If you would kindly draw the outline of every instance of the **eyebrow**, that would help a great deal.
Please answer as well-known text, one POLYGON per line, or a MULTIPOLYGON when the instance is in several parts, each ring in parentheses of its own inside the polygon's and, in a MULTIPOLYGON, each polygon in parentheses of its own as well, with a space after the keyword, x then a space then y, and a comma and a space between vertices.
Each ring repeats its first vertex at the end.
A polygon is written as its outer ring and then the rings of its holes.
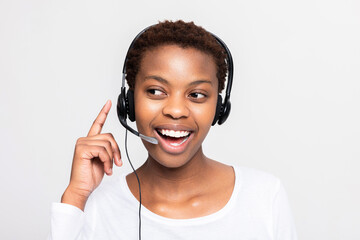
MULTIPOLYGON (((149 79, 153 79, 158 81, 167 85, 170 85, 169 81, 159 76, 153 75, 149 76, 146 76, 144 80, 145 81, 149 79)), ((203 83, 207 83, 211 85, 213 85, 213 83, 211 81, 207 80, 197 80, 195 81, 194 81, 188 84, 190 86, 198 85, 199 84, 203 83)))

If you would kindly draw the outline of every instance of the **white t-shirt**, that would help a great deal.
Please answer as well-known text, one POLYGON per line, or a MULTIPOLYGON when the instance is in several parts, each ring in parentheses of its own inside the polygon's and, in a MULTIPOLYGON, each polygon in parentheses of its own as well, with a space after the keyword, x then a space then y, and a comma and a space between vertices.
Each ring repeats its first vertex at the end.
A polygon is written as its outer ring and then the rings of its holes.
MULTIPOLYGON (((235 184, 231 198, 222 209, 212 214, 198 218, 186 219, 171 219, 160 216, 142 206, 141 214, 142 226, 142 240, 182 240, 186 239, 207 240, 297 240, 296 233, 290 209, 285 191, 279 179, 269 174, 254 169, 242 167, 234 167, 235 173, 235 184)), ((139 232, 138 221, 138 215, 139 203, 128 187, 125 174, 112 181, 102 184, 92 193, 87 202, 84 212, 78 208, 71 205, 59 203, 53 203, 51 211, 51 228, 49 240, 116 240, 127 240, 138 239, 139 232)))

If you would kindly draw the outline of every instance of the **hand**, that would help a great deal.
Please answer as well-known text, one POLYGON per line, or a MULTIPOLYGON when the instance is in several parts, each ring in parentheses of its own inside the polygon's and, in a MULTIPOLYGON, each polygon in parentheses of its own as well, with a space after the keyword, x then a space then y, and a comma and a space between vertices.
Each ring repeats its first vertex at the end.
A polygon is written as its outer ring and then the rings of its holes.
POLYGON ((112 134, 110 133, 101 134, 101 131, 111 107, 111 102, 109 99, 102 109, 91 127, 87 136, 79 138, 76 143, 72 167, 70 182, 62 197, 61 202, 73 205, 83 210, 87 200, 90 195, 101 182, 105 172, 108 176, 112 175, 113 161, 118 166, 122 165, 120 150, 112 134))

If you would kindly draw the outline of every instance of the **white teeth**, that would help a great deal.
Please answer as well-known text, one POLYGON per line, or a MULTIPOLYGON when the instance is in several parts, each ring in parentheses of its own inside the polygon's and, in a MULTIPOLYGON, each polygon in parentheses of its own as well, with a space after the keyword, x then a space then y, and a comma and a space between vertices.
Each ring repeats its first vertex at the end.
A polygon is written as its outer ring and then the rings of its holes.
POLYGON ((188 131, 177 131, 165 129, 161 129, 160 131, 162 135, 178 138, 187 136, 191 133, 188 131))

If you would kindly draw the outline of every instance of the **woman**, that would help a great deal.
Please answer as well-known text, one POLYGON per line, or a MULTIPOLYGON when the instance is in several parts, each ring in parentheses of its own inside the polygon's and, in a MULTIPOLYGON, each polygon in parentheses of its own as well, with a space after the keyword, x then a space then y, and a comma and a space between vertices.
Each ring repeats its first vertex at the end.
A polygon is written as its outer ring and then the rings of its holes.
POLYGON ((202 144, 216 116, 218 95, 224 89, 227 66, 225 50, 210 33, 192 23, 166 21, 151 27, 141 34, 129 51, 126 63, 126 78, 133 93, 136 123, 139 132, 143 135, 156 138, 158 145, 143 141, 148 153, 148 157, 143 165, 135 172, 99 186, 104 174, 111 175, 113 164, 121 166, 122 162, 118 145, 111 134, 102 134, 101 130, 111 106, 111 101, 107 102, 94 122, 87 137, 79 138, 76 144, 70 182, 61 199, 61 203, 54 203, 52 207, 52 226, 50 239, 163 239, 274 239, 289 240, 296 239, 294 228, 284 189, 278 179, 266 173, 241 167, 226 165, 206 157, 202 149, 202 144), (138 217, 139 213, 142 221, 139 229, 138 217), (139 212, 139 200, 144 208, 139 212), (137 179, 137 174, 141 184, 141 191, 137 179))

